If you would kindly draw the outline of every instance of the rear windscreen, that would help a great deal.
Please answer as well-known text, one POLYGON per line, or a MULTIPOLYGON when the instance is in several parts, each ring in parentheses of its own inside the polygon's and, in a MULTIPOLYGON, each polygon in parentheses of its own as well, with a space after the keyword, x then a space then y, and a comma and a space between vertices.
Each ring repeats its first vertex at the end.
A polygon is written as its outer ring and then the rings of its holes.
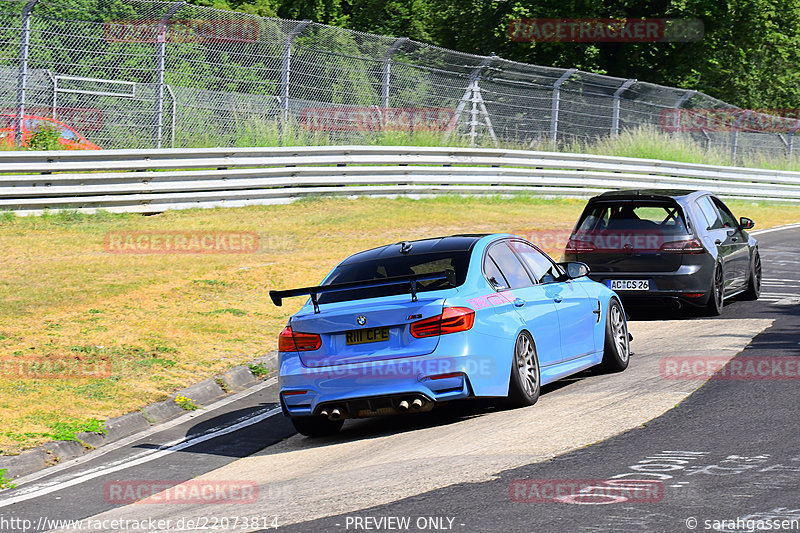
POLYGON ((644 201, 640 202, 626 202, 622 203, 604 202, 596 203, 584 213, 579 223, 577 232, 600 232, 607 231, 657 233, 662 235, 681 236, 687 235, 689 231, 682 210, 677 204, 667 202, 644 201))
MULTIPOLYGON (((444 252, 421 254, 414 254, 377 258, 364 261, 344 264, 337 267, 323 285, 362 281, 382 280, 390 277, 437 273, 449 270, 455 272, 457 285, 462 285, 466 277, 470 254, 470 251, 449 251, 444 252)), ((360 289, 352 289, 320 294, 318 303, 328 303, 405 294, 410 294, 410 283, 404 283, 360 289)), ((422 281, 418 282, 417 291, 422 292, 449 288, 451 284, 444 280, 422 281)))

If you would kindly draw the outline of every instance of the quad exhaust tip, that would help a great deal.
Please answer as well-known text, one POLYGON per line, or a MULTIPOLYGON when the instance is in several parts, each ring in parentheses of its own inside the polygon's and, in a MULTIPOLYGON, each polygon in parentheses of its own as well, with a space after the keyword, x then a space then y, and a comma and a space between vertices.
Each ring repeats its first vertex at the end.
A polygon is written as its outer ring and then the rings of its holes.
POLYGON ((398 409, 401 411, 406 411, 409 409, 409 405, 408 401, 404 400, 402 400, 398 405, 398 409))
POLYGON ((412 409, 417 410, 419 410, 424 404, 423 400, 419 398, 415 398, 417 399, 414 399, 411 405, 412 409))
POLYGON ((342 418, 342 414, 340 410, 341 409, 335 408, 330 412, 329 419, 333 420, 337 420, 341 418, 342 418))

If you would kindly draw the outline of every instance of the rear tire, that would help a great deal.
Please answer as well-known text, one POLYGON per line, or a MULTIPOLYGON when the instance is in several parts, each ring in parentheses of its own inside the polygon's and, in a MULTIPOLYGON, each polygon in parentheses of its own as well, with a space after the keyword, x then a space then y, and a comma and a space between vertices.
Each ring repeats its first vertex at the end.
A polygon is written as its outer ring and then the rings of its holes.
POLYGON ((762 276, 762 268, 760 255, 757 249, 754 252, 753 262, 748 282, 747 288, 741 297, 744 300, 757 300, 760 296, 762 276))
POLYGON ((710 292, 711 292, 708 302, 703 310, 705 316, 717 316, 721 314, 724 303, 724 273, 721 265, 717 264, 713 278, 710 292))
POLYGON ((517 407, 524 407, 534 405, 537 401, 540 394, 540 373, 538 359, 534 342, 532 336, 526 330, 518 335, 515 345, 510 379, 508 400, 511 405, 517 407))
POLYGON ((344 420, 340 420, 332 421, 325 417, 321 416, 308 416, 306 417, 292 417, 291 421, 298 433, 310 437, 318 437, 335 434, 343 427, 344 420))
POLYGON ((602 371, 608 373, 619 372, 624 370, 628 367, 630 358, 630 338, 625 315, 621 305, 616 298, 612 298, 609 302, 608 310, 606 316, 605 337, 603 358, 599 366, 602 371))

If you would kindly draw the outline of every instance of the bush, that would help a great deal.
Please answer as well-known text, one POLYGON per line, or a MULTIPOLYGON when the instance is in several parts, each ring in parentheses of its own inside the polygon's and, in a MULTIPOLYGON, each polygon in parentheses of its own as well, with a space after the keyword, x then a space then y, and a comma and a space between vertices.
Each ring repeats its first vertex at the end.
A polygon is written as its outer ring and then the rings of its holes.
POLYGON ((47 123, 42 123, 36 127, 32 133, 28 142, 28 148, 31 150, 59 150, 65 148, 58 142, 61 135, 61 130, 53 124, 47 123))

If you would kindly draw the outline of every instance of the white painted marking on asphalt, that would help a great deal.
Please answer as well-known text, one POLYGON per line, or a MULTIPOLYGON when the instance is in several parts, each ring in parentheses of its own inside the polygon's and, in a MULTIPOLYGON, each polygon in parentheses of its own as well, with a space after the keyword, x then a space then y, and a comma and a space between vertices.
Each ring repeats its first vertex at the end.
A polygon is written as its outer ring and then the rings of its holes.
POLYGON ((774 305, 793 305, 800 304, 800 297, 795 297, 793 298, 787 298, 774 302, 774 305))
POLYGON ((0 502, 0 508, 22 501, 41 496, 70 487, 101 476, 123 470, 133 466, 137 466, 166 456, 170 454, 202 443, 207 441, 239 430, 243 428, 260 422, 281 412, 281 408, 277 407, 256 416, 248 416, 239 422, 232 425, 228 425, 189 440, 178 440, 168 444, 169 448, 152 451, 144 452, 133 457, 127 457, 110 465, 99 467, 72 479, 36 490, 30 490, 25 493, 0 502))
MULTIPOLYGON (((106 469, 115 467, 125 463, 177 445, 184 442, 184 438, 179 438, 161 445, 155 450, 146 450, 137 454, 126 456, 122 458, 81 472, 75 477, 79 477, 106 469)), ((22 495, 35 492, 47 487, 59 486, 71 479, 68 475, 34 485, 30 485, 17 491, 17 495, 22 495)), ((210 428, 202 433, 193 437, 195 439, 214 433, 229 426, 249 419, 254 416, 257 416, 269 410, 263 410, 237 418, 225 425, 210 428)))
POLYGON ((133 457, 128 457, 116 462, 112 467, 108 465, 91 470, 67 481, 47 486, 34 490, 30 489, 27 493, 19 495, 0 501, 0 508, 17 503, 42 496, 112 473, 159 459, 173 453, 239 430, 243 428, 260 422, 281 412, 281 407, 276 407, 260 415, 250 416, 238 423, 223 427, 215 431, 172 445, 166 449, 146 452, 133 457))
MULTIPOLYGON (((129 445, 148 436, 171 428, 237 401, 278 383, 278 377, 273 377, 243 391, 229 395, 214 403, 203 408, 202 412, 198 411, 192 411, 173 420, 156 425, 128 437, 101 447, 82 456, 14 480, 18 487, 59 472, 98 458, 108 453, 129 445)), ((167 443, 171 445, 175 443, 167 443)))
POLYGON ((766 233, 785 230, 787 229, 800 228, 800 223, 793 223, 795 224, 790 224, 776 227, 772 228, 762 229, 749 232, 749 234, 754 235, 758 235, 766 233))

